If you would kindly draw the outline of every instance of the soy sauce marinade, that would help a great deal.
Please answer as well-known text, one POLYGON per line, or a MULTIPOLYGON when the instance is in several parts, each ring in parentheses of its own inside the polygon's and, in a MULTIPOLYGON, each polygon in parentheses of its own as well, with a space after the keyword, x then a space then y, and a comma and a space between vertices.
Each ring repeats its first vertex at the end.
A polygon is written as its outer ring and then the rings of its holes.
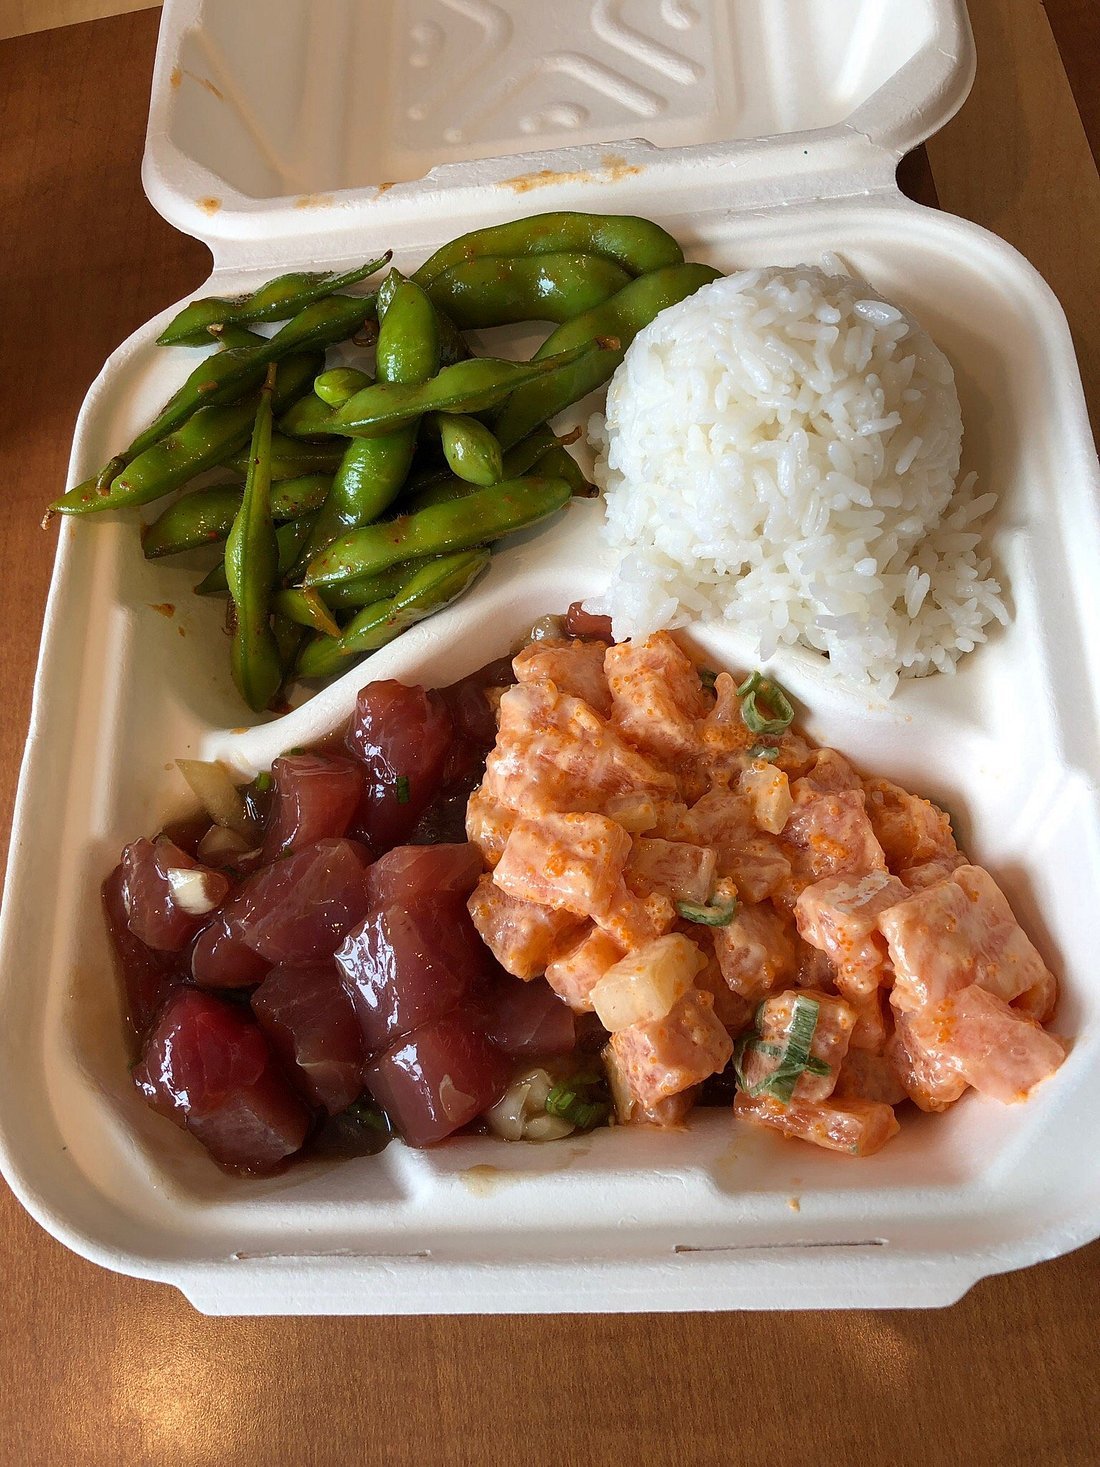
MULTIPOLYGON (((496 732, 493 691, 515 681, 506 657, 439 691, 382 681, 364 687, 343 740, 288 753, 218 810, 221 824, 199 816, 129 845, 103 887, 105 910, 138 1057, 133 1080, 151 1107, 192 1133, 225 1169, 265 1173, 301 1156, 365 1154, 382 1149, 395 1129, 411 1145, 429 1145, 473 1122, 501 1095, 517 1071, 539 1060, 567 1075, 580 1063, 579 1039, 585 1028, 542 980, 522 983, 502 970, 475 932, 465 904, 485 865, 477 849, 465 841, 466 799, 481 779, 496 732)), ((598 1099, 592 1120, 606 1118, 607 1106, 598 1099)))

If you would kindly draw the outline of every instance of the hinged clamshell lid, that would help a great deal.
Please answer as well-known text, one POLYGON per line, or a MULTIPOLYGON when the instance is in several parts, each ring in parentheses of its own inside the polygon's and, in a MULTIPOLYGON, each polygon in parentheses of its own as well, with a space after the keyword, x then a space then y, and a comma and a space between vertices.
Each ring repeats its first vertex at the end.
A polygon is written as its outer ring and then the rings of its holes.
POLYGON ((368 228, 431 240, 434 217, 518 213, 559 206, 563 190, 577 208, 577 185, 585 185, 583 207, 637 212, 646 197, 689 179, 698 201, 735 193, 747 155, 766 149, 787 198, 863 191, 869 170, 888 184, 897 158, 940 128, 963 102, 973 77, 973 45, 963 0, 397 0, 165 0, 144 160, 144 183, 151 202, 173 224, 242 262, 279 254, 278 243, 368 228))

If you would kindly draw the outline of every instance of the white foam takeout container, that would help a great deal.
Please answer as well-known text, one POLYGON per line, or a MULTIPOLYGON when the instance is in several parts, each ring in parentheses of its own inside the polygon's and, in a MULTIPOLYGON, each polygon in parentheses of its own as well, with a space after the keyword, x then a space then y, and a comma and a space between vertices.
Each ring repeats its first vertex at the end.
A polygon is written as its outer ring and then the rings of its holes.
MULTIPOLYGON (((184 806, 175 756, 222 757, 249 771, 340 721, 368 676, 450 682, 511 647, 534 618, 597 588, 603 575, 593 540, 600 506, 577 502, 550 530, 504 547, 474 595, 403 637, 290 716, 244 733, 219 630, 220 610, 192 597, 195 569, 143 561, 132 522, 63 524, 15 820, 3 916, 0 1137, 4 1175, 33 1216, 72 1249, 114 1270, 174 1283, 205 1312, 391 1313, 937 1305, 953 1301, 981 1277, 1062 1253, 1100 1232, 1100 1189, 1092 1141, 1100 1125, 1100 1001, 1091 917, 1100 880, 1097 470, 1068 329, 1053 295, 1017 253, 981 229, 909 203, 895 187, 895 162, 961 106, 973 74, 972 44, 962 0, 413 0, 167 0, 156 66, 144 174, 148 196, 167 219, 211 245, 215 271, 201 293, 237 291, 287 267, 343 267, 392 245, 402 268, 469 227, 554 207, 637 213, 662 221, 694 256, 722 268, 817 261, 828 249, 919 316, 955 363, 966 424, 965 464, 1001 496, 991 543, 1012 605, 1012 623, 947 676, 905 685, 888 705, 829 681, 812 655, 784 652, 771 666, 806 709, 809 730, 864 765, 943 801, 964 822, 970 854, 993 870, 1064 987, 1053 1028, 1073 1038, 1067 1063, 1026 1105, 1006 1108, 971 1095, 943 1117, 912 1117, 880 1156, 850 1161, 704 1111, 686 1132, 612 1130, 539 1148, 468 1136, 423 1154, 395 1144, 375 1159, 299 1165, 270 1180, 231 1180, 192 1141, 146 1109, 130 1085, 97 888, 123 844, 184 806)), ((159 408, 195 357, 153 345, 175 305, 120 346, 91 388, 77 425, 69 482, 85 477, 159 408)), ((695 640, 713 662, 745 667, 753 655, 733 630, 702 627, 695 640)))

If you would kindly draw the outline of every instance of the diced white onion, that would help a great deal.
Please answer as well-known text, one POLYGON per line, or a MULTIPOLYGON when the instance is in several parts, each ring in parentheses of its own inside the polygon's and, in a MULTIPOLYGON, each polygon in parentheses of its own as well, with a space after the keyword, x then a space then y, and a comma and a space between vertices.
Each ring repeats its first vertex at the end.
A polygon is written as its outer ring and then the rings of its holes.
POLYGON ((775 766, 762 760, 757 760, 740 774, 740 789, 752 800, 754 821, 758 828, 772 834, 779 834, 785 826, 793 807, 787 774, 775 766))
POLYGON ((207 862, 227 856, 238 856, 251 853, 250 842, 246 837, 226 827, 214 823, 199 842, 196 852, 198 859, 207 862))
POLYGON ((169 868, 166 873, 174 903, 190 916, 202 916, 215 909, 224 897, 228 886, 225 879, 205 871, 183 868, 169 868))
POLYGON ((597 1016, 608 1031, 616 1032, 637 1023, 651 1022, 665 1017, 691 987, 695 977, 706 965, 706 960, 696 944, 681 934, 674 933, 657 939, 629 954, 611 967, 591 990, 590 997, 597 1016))
POLYGON ((631 834, 642 834, 654 828, 658 822, 658 813, 656 805, 652 797, 641 792, 631 792, 611 797, 606 804, 605 811, 606 815, 631 834))
POLYGON ((439 1084, 439 1099, 443 1109, 451 1121, 459 1121, 469 1118, 469 1108, 473 1098, 460 1090, 454 1084, 449 1074, 444 1074, 439 1084))
POLYGON ((571 1134, 574 1129, 573 1124, 563 1118, 545 1112, 534 1116, 526 1121, 523 1140, 536 1142, 560 1139, 571 1134))
POLYGON ((523 1139, 525 1119, 525 1104, 530 1087, 523 1083, 510 1086, 496 1103, 483 1114, 493 1132, 508 1140, 517 1141, 523 1139))
POLYGON ((176 761, 183 776, 213 821, 246 837, 252 835, 252 827, 239 789, 234 785, 227 769, 217 762, 180 759, 176 761))
POLYGON ((536 621, 530 629, 524 645, 548 640, 558 640, 565 637, 564 626, 562 617, 552 615, 547 615, 536 621))

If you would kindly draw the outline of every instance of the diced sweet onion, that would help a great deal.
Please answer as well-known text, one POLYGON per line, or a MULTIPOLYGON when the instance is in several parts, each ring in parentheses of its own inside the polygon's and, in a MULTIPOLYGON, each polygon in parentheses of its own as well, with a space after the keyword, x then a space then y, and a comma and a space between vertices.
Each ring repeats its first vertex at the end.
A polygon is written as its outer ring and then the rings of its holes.
POLYGON ((178 768, 207 813, 215 823, 228 828, 247 838, 254 834, 240 790, 234 784, 227 769, 219 762, 181 759, 176 761, 178 768))
POLYGON ((674 933, 659 938, 632 952, 611 967, 592 988, 590 997, 597 1016, 608 1032, 616 1032, 633 1024, 663 1019, 692 986, 694 978, 707 964, 698 946, 685 936, 674 933))
POLYGON ((787 774, 775 766, 761 759, 756 761, 742 772, 740 778, 740 788, 752 801, 754 821, 758 828, 772 834, 779 834, 785 826, 793 807, 787 774))
POLYGON ((201 839, 196 850, 197 858, 202 861, 217 861, 228 856, 240 856, 251 851, 251 843, 246 837, 226 827, 214 824, 201 839))
POLYGON ((612 796, 607 802, 605 809, 606 815, 631 834, 643 834, 656 826, 659 818, 656 804, 650 795, 638 791, 612 796))
POLYGON ((193 916, 202 916, 214 910, 224 899, 228 891, 229 883, 225 878, 214 872, 184 868, 169 868, 166 873, 174 903, 186 913, 193 916))

